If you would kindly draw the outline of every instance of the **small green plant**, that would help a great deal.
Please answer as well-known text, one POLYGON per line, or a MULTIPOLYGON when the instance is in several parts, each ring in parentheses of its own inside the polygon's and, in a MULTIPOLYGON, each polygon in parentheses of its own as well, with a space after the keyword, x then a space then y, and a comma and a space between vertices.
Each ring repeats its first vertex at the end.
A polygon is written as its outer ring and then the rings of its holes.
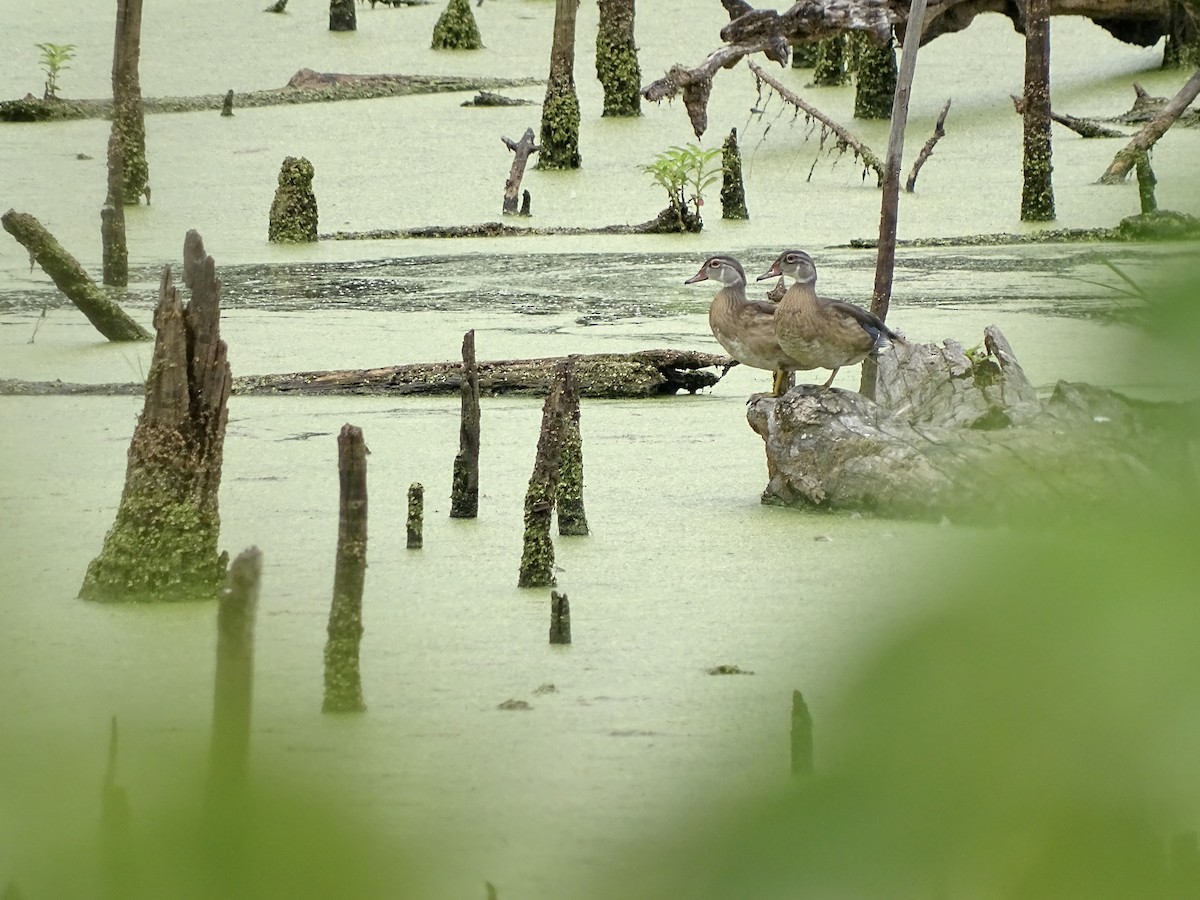
POLYGON ((70 44, 39 43, 35 45, 41 52, 41 66, 46 75, 44 99, 48 100, 57 99, 58 79, 59 74, 69 68, 68 62, 74 57, 76 45, 70 44))
POLYGON ((717 160, 722 154, 721 147, 705 150, 695 145, 689 145, 685 147, 674 146, 656 155, 654 163, 639 166, 667 191, 670 204, 660 218, 673 218, 677 227, 671 230, 688 231, 699 231, 702 226, 699 209, 703 204, 703 192, 722 176, 723 168, 717 160), (689 209, 689 203, 694 210, 689 209))

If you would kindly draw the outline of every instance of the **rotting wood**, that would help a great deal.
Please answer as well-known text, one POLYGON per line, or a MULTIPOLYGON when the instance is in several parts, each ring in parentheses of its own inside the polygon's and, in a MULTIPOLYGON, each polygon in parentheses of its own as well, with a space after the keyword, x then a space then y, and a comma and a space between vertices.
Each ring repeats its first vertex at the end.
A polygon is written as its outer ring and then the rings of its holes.
POLYGON ((1051 49, 1048 0, 1027 0, 1024 6, 1025 51, 1023 105, 1023 178, 1020 216, 1022 221, 1053 221, 1056 217, 1052 172, 1052 134, 1050 112, 1050 57, 1051 49))
POLYGON ((79 263, 34 216, 9 209, 0 219, 4 229, 26 248, 30 255, 54 282, 61 292, 80 310, 105 338, 112 341, 150 340, 151 334, 128 315, 99 288, 79 263))
MULTIPOLYGON (((851 151, 856 159, 860 161, 864 168, 875 173, 878 185, 882 186, 885 176, 885 165, 878 155, 847 129, 790 90, 753 61, 749 61, 748 66, 758 79, 769 86, 785 101, 803 111, 806 116, 816 120, 836 138, 835 148, 840 152, 851 151)), ((824 129, 822 135, 822 147, 824 143, 824 129)))
POLYGON ((106 286, 125 287, 128 283, 128 259, 123 194, 124 169, 120 137, 114 121, 107 145, 107 189, 105 201, 101 211, 102 263, 102 281, 106 286))
POLYGON ((362 601, 367 561, 368 498, 367 493, 367 448, 360 428, 346 423, 338 435, 339 521, 333 593, 327 629, 327 640, 324 653, 324 696, 322 712, 360 712, 365 710, 360 671, 360 648, 363 632, 362 601))
MULTIPOLYGON (((1082 119, 1067 114, 1055 113, 1052 108, 1049 113, 1051 120, 1064 126, 1085 138, 1104 138, 1125 137, 1126 133, 1090 119, 1082 119)), ((1019 115, 1024 115, 1025 103, 1024 98, 1016 95, 1010 95, 1015 110, 1019 115)))
POLYGON ((481 433, 480 382, 475 347, 475 333, 472 329, 464 335, 462 347, 462 364, 459 375, 461 404, 460 409, 459 450, 454 460, 452 474, 450 518, 475 518, 478 513, 479 479, 479 462, 481 433))
POLYGON ((556 493, 556 514, 560 536, 586 536, 589 532, 584 501, 584 466, 580 417, 581 410, 577 379, 571 376, 565 384, 560 410, 562 433, 561 437, 559 475, 556 493))
POLYGON ((113 104, 112 127, 120 138, 123 198, 125 205, 137 205, 143 194, 150 205, 149 171, 147 162, 143 100, 141 94, 139 70, 142 0, 118 0, 112 71, 113 104))
POLYGON ((502 214, 509 215, 518 214, 518 198, 522 181, 529 156, 542 148, 535 143, 535 135, 533 129, 529 127, 518 143, 507 137, 501 137, 502 143, 515 154, 506 183, 502 205, 502 214))
POLYGON ((1127 146, 1117 153, 1109 167, 1098 181, 1103 184, 1118 184, 1123 182, 1137 162, 1138 154, 1148 151, 1166 132, 1187 108, 1200 94, 1200 67, 1177 93, 1162 109, 1160 113, 1151 120, 1132 138, 1127 146))
POLYGON ((565 593, 561 594, 556 591, 551 591, 551 614, 549 632, 549 643, 553 645, 568 645, 572 643, 569 598, 565 593))
POLYGON ((905 189, 908 193, 914 192, 916 180, 922 167, 932 154, 936 145, 945 134, 945 123, 952 101, 948 99, 937 119, 933 133, 923 146, 916 159, 906 182, 905 189))
POLYGON ((574 76, 576 28, 578 0, 556 0, 549 77, 543 102, 539 138, 541 149, 536 168, 547 170, 578 169, 581 165, 579 146, 580 111, 574 76))
POLYGON ((553 386, 543 404, 542 419, 533 468, 524 501, 524 520, 523 547, 518 576, 518 587, 552 587, 556 585, 554 544, 549 531, 555 504, 560 471, 562 435, 562 412, 564 395, 570 388, 571 366, 564 361, 557 366, 553 386))
POLYGON ((154 319, 157 336, 145 389, 145 403, 130 442, 125 482, 114 523, 105 537, 101 552, 89 565, 79 594, 83 599, 101 601, 174 601, 215 599, 226 574, 227 555, 217 550, 220 525, 219 494, 231 376, 225 343, 220 337, 220 286, 213 259, 205 253, 200 237, 193 229, 184 240, 184 283, 191 288, 190 302, 183 306, 169 266, 164 267, 154 319))
POLYGON ((422 484, 413 482, 408 489, 407 496, 406 537, 406 549, 423 549, 423 506, 424 489, 422 484))

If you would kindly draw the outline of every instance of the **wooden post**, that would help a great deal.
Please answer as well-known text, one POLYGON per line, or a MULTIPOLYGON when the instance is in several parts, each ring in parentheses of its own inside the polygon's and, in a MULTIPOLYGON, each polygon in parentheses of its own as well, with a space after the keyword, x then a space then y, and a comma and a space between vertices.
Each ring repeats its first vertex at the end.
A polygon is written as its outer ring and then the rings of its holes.
POLYGON ((813 725, 811 715, 800 691, 794 690, 792 696, 791 723, 791 771, 793 776, 802 776, 811 775, 814 770, 813 725))
POLYGON ((551 591, 551 616, 549 632, 549 644, 568 644, 572 642, 571 635, 570 610, 568 596, 564 594, 560 594, 556 591, 551 591))
MULTIPOLYGON (((894 269, 900 186, 900 171, 903 155, 904 131, 906 126, 912 84, 925 16, 926 0, 912 0, 905 31, 901 62, 894 95, 884 173, 876 269, 871 311, 883 321, 889 309, 894 269)), ((859 392, 870 399, 874 396, 877 371, 874 361, 869 358, 863 361, 859 392)))
POLYGON ((543 169, 572 169, 581 167, 581 158, 578 150, 580 113, 573 75, 575 48, 576 15, 579 0, 556 0, 553 36, 548 84, 544 100, 539 142, 542 148, 537 167, 543 169))
POLYGON ((355 0, 330 0, 329 11, 329 22, 328 31, 356 31, 356 17, 355 0))
POLYGON ((140 41, 140 29, 142 14, 142 0, 118 0, 112 72, 113 102, 113 129, 119 134, 122 146, 121 155, 123 166, 123 202, 128 205, 137 205, 142 194, 146 195, 148 206, 150 201, 148 166, 146 151, 144 114, 139 75, 140 41))
POLYGON ((98 287, 77 260, 67 252, 34 216, 9 209, 0 219, 5 230, 27 249, 30 255, 54 282, 59 289, 82 312, 104 337, 112 341, 150 340, 151 334, 129 316, 98 287))
POLYGON ((191 297, 185 309, 172 279, 170 267, 164 267, 155 318, 158 334, 146 383, 144 407, 130 443, 125 484, 114 524, 106 536, 101 554, 91 561, 79 593, 84 599, 104 601, 170 601, 215 598, 226 574, 227 555, 217 553, 220 521, 218 501, 231 374, 224 341, 220 337, 220 286, 212 257, 206 254, 199 234, 190 230, 184 244, 184 280, 191 288, 191 297))
POLYGON ((723 145, 722 157, 723 169, 720 197, 722 206, 722 219, 749 219, 749 214, 746 206, 740 149, 738 145, 736 128, 732 128, 723 145))
POLYGON ((450 518, 476 518, 478 511, 480 436, 481 420, 479 376, 475 350, 475 333, 472 329, 464 335, 462 350, 463 363, 460 387, 461 406, 460 421, 460 447, 453 464, 450 518))
POLYGON ((328 636, 324 656, 325 691, 322 712, 359 712, 365 710, 359 664, 359 651, 363 632, 362 615, 362 597, 365 578, 367 541, 367 450, 360 427, 345 424, 338 437, 338 453, 340 492, 338 538, 333 596, 327 630, 328 636))
POLYGON ((248 769, 253 682, 253 656, 254 632, 261 577, 262 553, 256 546, 240 554, 230 567, 226 586, 220 597, 217 621, 217 643, 212 725, 207 792, 210 809, 225 808, 244 794, 248 769))
POLYGON ((231 89, 227 91, 224 97, 222 105, 221 116, 228 117, 233 116, 233 109, 234 91, 231 89))
POLYGON ((583 500, 584 471, 580 417, 580 399, 573 366, 568 363, 565 374, 561 408, 559 412, 561 434, 559 473, 556 495, 556 505, 559 533, 563 536, 586 536, 589 531, 583 500))
POLYGON ((408 489, 407 498, 407 513, 406 524, 407 540, 406 545, 407 549, 421 549, 423 545, 423 485, 414 482, 408 489))
POLYGON ((553 587, 556 583, 554 572, 554 549, 550 534, 550 524, 555 504, 560 465, 562 436, 561 415, 563 396, 567 375, 567 365, 559 368, 552 388, 544 403, 541 427, 534 465, 524 502, 524 527, 523 550, 518 580, 518 587, 553 587))
POLYGON ((107 147, 107 161, 108 171, 106 199, 101 211, 102 261, 102 280, 105 285, 124 287, 128 285, 128 258, 123 196, 124 190, 124 165, 120 135, 114 119, 107 147))
MULTIPOLYGON (((527 128, 519 142, 513 142, 509 137, 501 137, 502 142, 515 154, 506 184, 502 206, 502 214, 509 215, 518 213, 518 195, 529 155, 542 149, 534 141, 535 136, 532 128, 527 128)), ((520 214, 528 216, 529 196, 526 190, 525 195, 525 203, 520 214)))
POLYGON ((1050 221, 1056 217, 1052 180, 1052 158, 1049 80, 1050 62, 1049 0, 1026 0, 1024 7, 1024 21, 1026 42, 1025 53, 1023 172, 1023 186, 1020 218, 1024 221, 1050 221))
POLYGON ((641 76, 634 36, 635 0, 599 0, 599 18, 596 45, 595 64, 597 76, 603 87, 604 97, 602 116, 632 117, 641 116, 640 101, 641 76))

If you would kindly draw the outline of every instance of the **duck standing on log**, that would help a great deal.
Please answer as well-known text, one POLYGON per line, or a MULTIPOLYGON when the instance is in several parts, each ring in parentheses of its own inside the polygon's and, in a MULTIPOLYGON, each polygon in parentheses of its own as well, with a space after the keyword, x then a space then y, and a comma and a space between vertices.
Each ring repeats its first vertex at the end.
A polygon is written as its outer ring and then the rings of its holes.
POLYGON ((744 269, 738 260, 730 256, 716 255, 706 260, 696 275, 683 283, 690 284, 706 280, 715 280, 722 285, 710 304, 709 322, 713 335, 729 355, 742 364, 774 372, 773 395, 780 396, 786 389, 791 371, 814 367, 801 364, 783 351, 776 336, 775 316, 778 306, 772 302, 748 300, 746 293, 747 283, 744 269))
POLYGON ((874 314, 852 303, 819 297, 816 292, 816 266, 809 254, 800 250, 785 250, 758 280, 786 276, 796 279, 779 302, 774 320, 776 338, 781 351, 802 363, 798 369, 827 368, 833 370, 822 388, 830 388, 839 368, 852 365, 891 348, 892 342, 905 343, 904 337, 891 329, 874 314))

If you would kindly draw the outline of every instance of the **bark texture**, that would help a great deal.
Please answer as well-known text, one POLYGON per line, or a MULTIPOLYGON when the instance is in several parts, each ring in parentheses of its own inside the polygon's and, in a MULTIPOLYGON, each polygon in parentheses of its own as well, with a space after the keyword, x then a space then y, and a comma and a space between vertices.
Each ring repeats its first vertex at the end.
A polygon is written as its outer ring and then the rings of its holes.
POLYGON ((556 500, 559 477, 563 431, 561 424, 564 394, 569 390, 570 366, 565 363, 558 367, 553 387, 544 402, 542 420, 533 469, 524 502, 524 524, 523 547, 518 576, 518 587, 552 587, 556 585, 554 548, 550 528, 556 500))
POLYGON ((105 338, 114 341, 149 340, 152 335, 130 317, 98 287, 82 267, 32 215, 16 212, 10 209, 0 219, 4 229, 26 248, 30 255, 54 282, 61 292, 72 301, 105 338))
POLYGON ((634 36, 635 0, 599 0, 599 20, 596 45, 596 73, 604 91, 603 116, 632 117, 641 115, 640 100, 641 75, 634 36))
POLYGON ((722 219, 750 219, 746 203, 742 167, 742 160, 737 138, 737 130, 732 128, 723 145, 722 158, 723 170, 720 197, 722 208, 722 219))
POLYGON ((453 462, 450 518, 476 518, 478 511, 479 483, 479 465, 481 430, 480 386, 479 372, 475 351, 475 334, 473 330, 464 335, 462 347, 462 365, 460 381, 460 448, 453 462))
POLYGON ((535 136, 532 128, 528 128, 519 142, 513 142, 510 138, 502 137, 502 142, 515 154, 506 183, 502 205, 502 214, 507 215, 519 214, 528 215, 527 211, 518 211, 518 197, 520 193, 520 187, 530 154, 542 150, 535 142, 535 136))
POLYGON ((215 599, 225 575, 227 557, 217 551, 220 522, 218 502, 231 375, 224 342, 219 338, 220 285, 212 258, 206 255, 199 234, 189 230, 184 247, 184 283, 191 288, 191 297, 185 308, 167 266, 163 272, 155 318, 157 338, 146 386, 144 409, 131 438, 125 484, 114 524, 106 536, 101 553, 90 563, 79 594, 85 599, 101 601, 173 601, 215 599))
POLYGON ((566 380, 561 403, 560 414, 561 441, 558 483, 556 493, 556 513, 560 536, 586 536, 589 532, 584 502, 584 465, 580 419, 581 408, 577 382, 573 375, 566 380))
POLYGON ((269 215, 268 240, 272 242, 289 243, 312 242, 317 241, 318 212, 317 203, 312 186, 315 170, 308 159, 287 156, 282 163, 276 192, 269 215))
POLYGON ((580 167, 579 138, 580 112, 574 79, 575 37, 578 0, 556 0, 556 6, 548 85, 544 101, 539 141, 541 148, 537 167, 543 169, 572 169, 580 167))
POLYGON ((122 181, 124 204, 137 206, 143 194, 150 203, 149 169, 146 154, 144 116, 139 71, 142 0, 118 0, 112 76, 113 96, 113 130, 119 135, 123 170, 122 181))
POLYGON ((1127 146, 1117 153, 1109 167, 1101 177, 1100 182, 1104 184, 1117 184, 1123 182, 1137 162, 1139 155, 1149 150, 1200 94, 1200 68, 1198 68, 1180 90, 1131 140, 1127 146))
POLYGON ((860 32, 852 36, 855 48, 854 65, 856 85, 854 117, 860 119, 886 119, 891 115, 898 71, 894 46, 891 39, 879 45, 867 34, 860 32))
POLYGON ((443 12, 435 25, 432 35, 431 49, 466 50, 482 49, 483 45, 476 21, 467 0, 450 0, 447 7, 443 12))
POLYGON ((102 261, 102 280, 105 285, 123 287, 128 284, 128 259, 123 196, 124 166, 120 136, 114 121, 107 147, 107 191, 104 205, 101 210, 102 261))
POLYGON ((348 424, 343 426, 338 438, 339 500, 339 524, 333 594, 327 630, 327 641, 324 654, 325 693, 322 712, 357 712, 365 710, 360 673, 360 646, 363 633, 362 603, 366 566, 368 510, 367 485, 367 449, 360 428, 348 424))
POLYGON ((1020 218, 1024 221, 1051 221, 1056 217, 1052 178, 1052 160, 1049 75, 1050 63, 1049 0, 1025 0, 1025 31, 1026 39, 1024 96, 1023 183, 1020 218))

